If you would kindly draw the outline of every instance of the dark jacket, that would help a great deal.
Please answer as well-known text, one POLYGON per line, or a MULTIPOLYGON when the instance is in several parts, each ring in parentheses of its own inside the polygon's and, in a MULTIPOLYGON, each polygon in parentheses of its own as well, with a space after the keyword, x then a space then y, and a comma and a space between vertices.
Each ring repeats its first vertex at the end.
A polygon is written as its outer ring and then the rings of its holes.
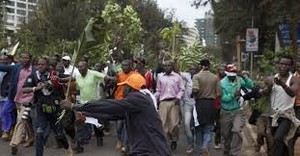
MULTIPOLYGON (((0 65, 0 71, 7 72, 12 75, 14 75, 11 78, 11 86, 9 87, 8 100, 12 100, 13 101, 15 97, 17 89, 18 79, 19 81, 19 76, 20 72, 23 67, 22 65, 18 63, 19 64, 11 65, 0 65)), ((32 68, 32 73, 36 72, 35 71, 35 69, 33 66, 32 68)))
POLYGON ((88 103, 81 106, 76 106, 72 109, 79 111, 87 112, 90 116, 97 117, 97 114, 106 114, 119 117, 120 115, 124 115, 126 123, 129 141, 130 146, 132 149, 130 155, 137 156, 141 155, 154 156, 169 156, 171 155, 167 145, 167 142, 163 132, 162 123, 160 118, 154 106, 150 96, 144 94, 139 92, 131 92, 127 97, 123 99, 118 101, 109 99, 99 100, 88 103))
MULTIPOLYGON (((2 80, 1 87, 1 96, 4 97, 8 97, 9 95, 10 86, 14 84, 11 83, 12 75, 12 73, 10 72, 6 72, 6 73, 3 78, 2 80)), ((9 100, 11 100, 10 98, 9 100)))
POLYGON ((61 100, 65 98, 62 86, 60 85, 56 87, 54 85, 54 81, 51 81, 50 77, 52 72, 46 72, 42 74, 41 74, 36 71, 36 72, 28 76, 23 86, 23 88, 30 87, 35 87, 41 82, 45 82, 50 81, 52 84, 45 88, 48 90, 51 90, 51 94, 49 95, 44 95, 41 90, 35 92, 34 95, 34 104, 42 105, 43 104, 53 104, 58 105, 61 100), (38 73, 39 75, 39 76, 37 75, 38 73))

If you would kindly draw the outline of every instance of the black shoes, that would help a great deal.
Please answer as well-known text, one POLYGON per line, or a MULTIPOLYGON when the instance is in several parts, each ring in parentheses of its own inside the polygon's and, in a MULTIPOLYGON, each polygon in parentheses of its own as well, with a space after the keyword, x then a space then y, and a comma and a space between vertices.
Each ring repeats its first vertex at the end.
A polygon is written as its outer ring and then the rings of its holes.
POLYGON ((172 141, 171 144, 171 148, 172 150, 176 150, 177 146, 177 142, 176 141, 172 141))
POLYGON ((78 154, 79 153, 83 153, 84 152, 84 148, 79 146, 78 146, 74 148, 73 147, 73 151, 78 154))
POLYGON ((58 148, 62 148, 67 149, 69 148, 69 144, 65 136, 63 135, 57 135, 59 136, 55 136, 56 141, 57 145, 58 148))
POLYGON ((11 149, 11 153, 12 155, 16 155, 18 151, 18 150, 17 146, 12 146, 11 149))
POLYGON ((103 137, 97 137, 97 146, 103 146, 103 137))

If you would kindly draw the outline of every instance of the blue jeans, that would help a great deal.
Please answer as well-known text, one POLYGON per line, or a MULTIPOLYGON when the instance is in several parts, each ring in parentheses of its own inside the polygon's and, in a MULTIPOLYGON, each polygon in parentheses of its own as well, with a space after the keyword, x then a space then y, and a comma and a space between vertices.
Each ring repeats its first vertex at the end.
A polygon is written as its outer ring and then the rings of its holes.
POLYGON ((120 140, 123 144, 125 146, 129 145, 128 144, 128 137, 127 133, 126 124, 124 120, 119 120, 115 123, 117 123, 117 134, 118 140, 120 140))
POLYGON ((194 129, 194 124, 192 118, 193 120, 193 106, 185 103, 183 105, 183 109, 182 114, 184 118, 184 126, 186 138, 187 138, 188 145, 191 149, 194 145, 194 137, 193 133, 194 129))
POLYGON ((203 150, 208 149, 211 147, 212 143, 212 139, 214 127, 214 124, 205 124, 195 127, 196 139, 197 152, 198 150, 201 156, 203 151, 203 150))
POLYGON ((47 114, 49 113, 44 113, 41 105, 37 105, 36 108, 37 117, 36 120, 36 156, 41 156, 43 155, 44 147, 45 144, 49 135, 49 125, 54 132, 57 138, 58 137, 65 139, 65 136, 63 135, 63 131, 60 125, 57 125, 56 122, 58 117, 57 113, 47 114))
POLYGON ((13 110, 15 107, 15 105, 13 101, 9 100, 4 100, 6 101, 1 101, 2 111, 1 116, 2 126, 2 130, 5 132, 9 132, 11 130, 12 126, 15 122, 15 117, 13 111, 13 110))

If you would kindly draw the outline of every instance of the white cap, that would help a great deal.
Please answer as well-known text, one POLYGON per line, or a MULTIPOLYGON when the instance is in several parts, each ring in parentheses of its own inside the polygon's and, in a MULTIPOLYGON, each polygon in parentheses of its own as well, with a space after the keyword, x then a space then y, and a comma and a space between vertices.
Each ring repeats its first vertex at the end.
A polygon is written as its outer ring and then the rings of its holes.
POLYGON ((228 76, 237 76, 237 73, 235 72, 226 72, 225 70, 225 74, 228 76))
POLYGON ((61 60, 64 60, 71 61, 71 60, 70 56, 65 56, 61 58, 63 59, 61 60))

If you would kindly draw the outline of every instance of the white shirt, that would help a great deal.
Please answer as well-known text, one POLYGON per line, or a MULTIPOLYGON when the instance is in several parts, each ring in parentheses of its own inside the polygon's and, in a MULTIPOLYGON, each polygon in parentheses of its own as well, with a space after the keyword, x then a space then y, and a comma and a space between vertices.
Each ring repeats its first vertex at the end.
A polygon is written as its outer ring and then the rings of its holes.
POLYGON ((193 86, 191 74, 187 72, 181 72, 180 74, 182 77, 184 81, 185 85, 185 90, 184 95, 182 100, 186 103, 184 104, 195 105, 195 101, 194 98, 192 98, 190 97, 192 93, 192 86, 193 86))
MULTIPOLYGON (((68 68, 64 67, 64 74, 67 75, 71 75, 71 73, 73 68, 72 64, 71 66, 70 64, 68 68)), ((74 78, 78 75, 80 74, 77 68, 75 66, 74 68, 74 73, 73 71, 72 77, 74 77, 74 78)))
MULTIPOLYGON (((288 95, 284 89, 280 86, 274 83, 273 88, 272 86, 271 101, 271 106, 273 111, 276 111, 274 112, 289 110, 287 109, 293 108, 295 101, 295 97, 292 97, 288 95)), ((290 83, 292 76, 292 74, 291 73, 286 82, 286 84, 289 88, 290 87, 290 83)), ((275 77, 276 77, 279 75, 277 74, 275 77)))

